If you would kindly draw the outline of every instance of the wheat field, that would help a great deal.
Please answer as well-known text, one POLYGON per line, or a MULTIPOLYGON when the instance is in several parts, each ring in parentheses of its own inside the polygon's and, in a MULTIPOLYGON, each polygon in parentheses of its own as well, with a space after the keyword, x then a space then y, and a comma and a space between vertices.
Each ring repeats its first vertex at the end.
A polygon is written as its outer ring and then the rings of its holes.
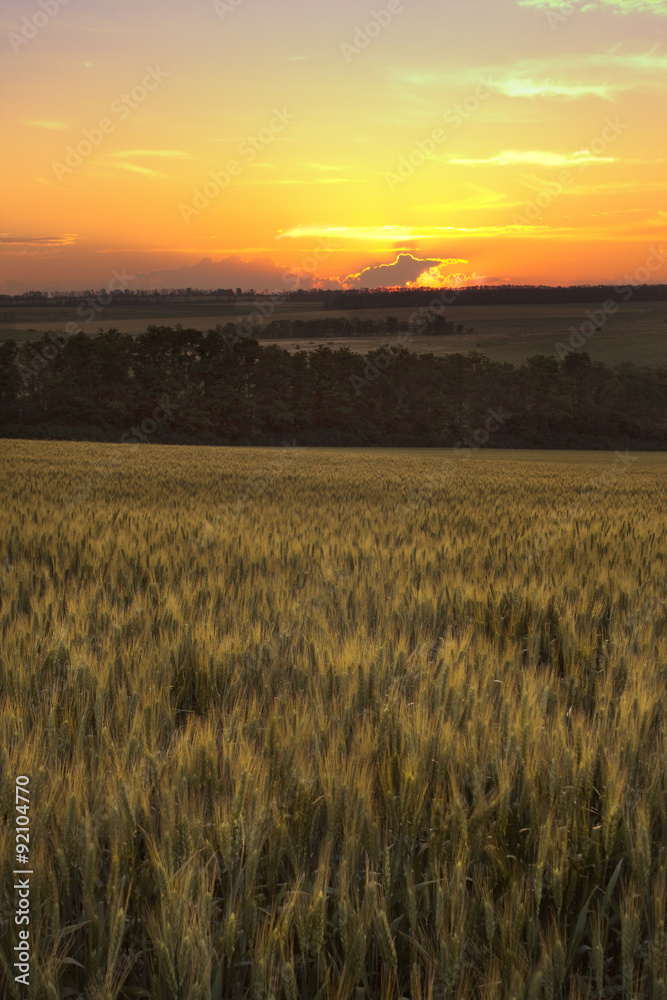
POLYGON ((664 455, 479 452, 452 458, 452 452, 204 448, 3 441, 0 446, 0 772, 0 991, 5 997, 181 1000, 333 998, 488 1000, 583 998, 667 999, 667 740, 667 508, 664 455), (15 776, 30 778, 31 931, 33 972, 27 992, 14 980, 15 776))

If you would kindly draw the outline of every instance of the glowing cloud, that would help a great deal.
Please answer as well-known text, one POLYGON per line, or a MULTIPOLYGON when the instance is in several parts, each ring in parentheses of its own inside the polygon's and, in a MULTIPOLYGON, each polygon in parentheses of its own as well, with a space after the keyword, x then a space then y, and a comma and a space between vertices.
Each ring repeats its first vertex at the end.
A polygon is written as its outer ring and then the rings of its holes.
POLYGON ((379 287, 403 287, 407 285, 421 284, 425 287, 441 283, 440 277, 435 280, 429 280, 423 283, 422 279, 427 275, 434 278, 442 273, 449 266, 468 263, 468 260, 454 258, 434 259, 430 260, 416 258, 410 254, 399 254, 394 261, 388 264, 380 264, 372 265, 355 274, 348 275, 344 280, 345 285, 370 288, 379 287))
POLYGON ((413 287, 430 288, 455 287, 462 287, 468 285, 476 285, 484 283, 494 283, 485 275, 481 275, 476 272, 467 273, 461 272, 450 272, 447 268, 447 262, 443 262, 443 264, 427 270, 413 283, 413 287))

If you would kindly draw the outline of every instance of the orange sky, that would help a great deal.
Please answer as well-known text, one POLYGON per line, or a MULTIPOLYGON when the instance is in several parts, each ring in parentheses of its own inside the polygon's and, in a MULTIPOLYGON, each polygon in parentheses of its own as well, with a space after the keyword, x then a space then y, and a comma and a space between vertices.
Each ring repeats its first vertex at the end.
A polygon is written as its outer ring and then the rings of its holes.
MULTIPOLYGON (((3 7, 3 181, 0 289, 6 291, 105 288, 114 269, 125 269, 129 287, 237 287, 279 290, 289 268, 326 287, 399 284, 617 282, 644 273, 646 261, 667 248, 667 128, 667 0, 572 0, 468 0, 464 5, 432 0, 378 0, 377 4, 323 0, 222 0, 197 2, 106 0, 11 2, 3 7)), ((667 263, 650 269, 649 280, 667 282, 667 263)))

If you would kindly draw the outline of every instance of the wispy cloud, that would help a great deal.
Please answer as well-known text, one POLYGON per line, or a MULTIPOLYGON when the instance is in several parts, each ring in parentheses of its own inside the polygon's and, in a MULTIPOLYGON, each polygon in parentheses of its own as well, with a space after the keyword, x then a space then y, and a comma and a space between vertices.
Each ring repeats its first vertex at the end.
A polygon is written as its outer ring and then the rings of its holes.
POLYGON ((159 171, 150 168, 127 162, 119 162, 114 164, 115 167, 134 173, 150 177, 154 179, 168 179, 169 175, 159 171))
POLYGON ((622 181, 598 183, 585 183, 573 185, 567 189, 569 194, 581 194, 587 196, 618 193, 623 192, 636 192, 642 194, 649 192, 663 191, 667 190, 667 181, 659 181, 643 182, 639 180, 632 180, 628 181, 622 181))
POLYGON ((320 177, 311 179, 279 178, 274 179, 270 178, 262 179, 238 181, 237 186, 290 186, 348 184, 367 183, 366 178, 330 177, 320 177))
POLYGON ((131 150, 122 150, 111 153, 110 156, 117 158, 126 159, 147 157, 168 158, 183 158, 192 159, 192 154, 186 151, 169 149, 133 149, 131 150))
MULTIPOLYGON (((650 13, 661 15, 667 15, 667 0, 586 0, 579 9, 584 13, 591 10, 608 9, 619 14, 650 13)), ((572 8, 574 0, 517 0, 520 7, 535 7, 544 9, 567 10, 572 8)))
POLYGON ((498 92, 510 97, 529 98, 539 97, 552 98, 561 98, 567 100, 577 100, 583 97, 594 96, 612 102, 615 92, 619 89, 617 85, 589 83, 570 83, 549 78, 509 77, 503 80, 498 80, 496 87, 498 92))
POLYGON ((414 227, 394 226, 372 227, 341 227, 310 225, 300 225, 280 234, 275 238, 309 238, 327 236, 331 238, 389 243, 401 243, 407 240, 444 239, 458 235, 473 236, 477 235, 484 236, 513 235, 537 232, 548 227, 537 225, 511 225, 468 227, 414 227))
MULTIPOLYGON (((557 239, 570 238, 578 241, 592 239, 633 239, 639 237, 635 224, 631 227, 606 225, 603 230, 593 229, 583 224, 558 226, 541 223, 520 223, 462 227, 372 227, 356 229, 351 227, 300 226, 281 234, 277 238, 322 237, 329 236, 339 241, 339 249, 345 249, 345 245, 359 240, 384 244, 384 248, 391 251, 416 249, 424 240, 439 240, 443 245, 454 239, 474 240, 479 239, 557 239)), ((656 228, 665 229, 667 216, 660 211, 656 217, 645 222, 644 226, 647 231, 656 228)), ((381 245, 376 247, 377 251, 383 249, 381 245)), ((582 217, 577 215, 579 223, 582 217)))
POLYGON ((524 151, 508 150, 493 156, 485 158, 451 158, 448 163, 463 165, 497 165, 502 166, 526 164, 550 167, 562 167, 570 165, 580 165, 584 163, 615 163, 615 157, 600 157, 592 155, 586 150, 581 150, 571 154, 560 154, 543 151, 524 151))
POLYGON ((157 169, 132 162, 137 159, 141 160, 154 159, 159 161, 172 159, 176 160, 187 159, 192 159, 192 154, 184 150, 172 149, 154 149, 138 148, 140 149, 119 150, 109 153, 105 163, 108 167, 118 170, 122 170, 157 180, 169 179, 171 175, 157 169))
POLYGON ((52 120, 54 121, 32 121, 28 123, 31 127, 53 130, 64 130, 68 128, 67 122, 52 120))
POLYGON ((448 201, 414 204, 409 207, 415 211, 442 212, 479 211, 490 208, 505 208, 514 207, 519 203, 514 200, 508 199, 506 192, 489 189, 468 182, 465 186, 471 193, 460 198, 452 198, 448 201))
POLYGON ((79 238, 78 234, 65 234, 46 236, 23 236, 16 234, 4 233, 0 235, 0 244, 12 246, 64 246, 73 244, 78 242, 79 238))
POLYGON ((413 238, 418 232, 412 227, 391 226, 391 225, 375 227, 351 227, 308 225, 300 225, 278 235, 277 239, 290 238, 317 237, 326 235, 356 240, 375 241, 400 241, 413 238))
POLYGON ((347 169, 341 166, 310 162, 308 162, 303 165, 309 168, 317 170, 326 171, 337 172, 342 170, 347 169))
POLYGON ((515 97, 548 97, 573 100, 592 96, 611 101, 620 93, 640 88, 664 88, 666 84, 667 57, 654 47, 646 52, 624 52, 620 44, 605 53, 557 56, 543 59, 533 58, 520 61, 512 66, 494 70, 498 92, 515 97), (609 82, 610 76, 615 82, 609 82))
POLYGON ((418 68, 403 70, 399 73, 400 80, 418 87, 431 88, 436 85, 470 87, 486 78, 492 81, 495 92, 509 97, 531 99, 543 98, 573 101, 593 97, 610 102, 621 93, 637 89, 665 89, 667 85, 667 55, 659 51, 657 45, 644 52, 627 52, 621 43, 604 52, 569 54, 521 59, 510 65, 470 66, 453 70, 433 70, 418 68))

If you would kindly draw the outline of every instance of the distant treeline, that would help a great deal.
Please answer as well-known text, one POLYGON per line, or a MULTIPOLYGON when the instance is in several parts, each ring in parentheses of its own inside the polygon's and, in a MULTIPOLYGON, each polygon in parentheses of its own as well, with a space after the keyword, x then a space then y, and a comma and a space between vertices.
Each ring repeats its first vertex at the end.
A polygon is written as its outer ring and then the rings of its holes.
POLYGON ((129 308, 136 305, 145 305, 165 302, 170 303, 227 302, 245 298, 253 298, 256 294, 253 289, 246 291, 220 288, 208 290, 202 290, 191 288, 152 290, 131 290, 127 288, 111 288, 76 291, 43 293, 39 291, 32 291, 14 295, 0 294, 0 308, 24 308, 64 306, 70 308, 87 303, 89 299, 102 295, 106 304, 113 301, 114 306, 129 308))
MULTIPOLYGON (((267 324, 262 331, 262 339, 305 339, 312 336, 318 339, 329 338, 349 338, 373 336, 385 336, 407 331, 422 335, 443 336, 473 332, 471 327, 464 331, 464 326, 447 320, 441 315, 431 315, 426 312, 417 312, 407 320, 401 320, 392 316, 379 320, 354 316, 350 318, 325 317, 306 320, 294 319, 276 319, 267 324)), ((227 324, 222 330, 233 337, 237 329, 236 324, 227 324)))
MULTIPOLYGON (((344 310, 374 308, 390 308, 426 306, 439 297, 447 306, 464 305, 539 305, 573 303, 601 303, 610 299, 618 302, 635 301, 667 301, 667 284, 636 286, 624 285, 610 286, 606 285, 558 286, 524 286, 514 285, 492 286, 470 286, 445 290, 421 289, 399 290, 377 290, 317 291, 309 294, 324 302, 324 308, 330 310, 344 310)), ((309 293, 294 293, 296 299, 309 293)))
POLYGON ((519 367, 493 361, 480 354, 418 355, 401 346, 401 337, 363 356, 343 348, 291 353, 276 345, 262 346, 251 338, 239 340, 231 350, 222 330, 198 331, 155 327, 137 338, 114 330, 91 337, 84 334, 44 336, 41 342, 0 344, 0 432, 1 436, 78 440, 216 444, 280 444, 287 440, 303 445, 665 449, 667 441, 667 369, 594 364, 586 353, 571 352, 562 361, 555 357, 535 356, 519 367))
POLYGON ((667 301, 667 284, 617 285, 536 286, 506 285, 457 287, 446 289, 374 289, 324 290, 319 288, 284 291, 277 296, 266 290, 262 292, 251 289, 202 289, 192 288, 140 290, 122 288, 53 293, 27 292, 20 295, 0 295, 0 308, 69 307, 83 306, 100 293, 105 302, 131 310, 133 306, 146 306, 150 304, 201 303, 211 304, 250 300, 310 303, 315 308, 321 305, 328 310, 346 310, 427 306, 437 299, 447 305, 542 305, 566 303, 601 303, 609 299, 620 302, 633 301, 667 301))

